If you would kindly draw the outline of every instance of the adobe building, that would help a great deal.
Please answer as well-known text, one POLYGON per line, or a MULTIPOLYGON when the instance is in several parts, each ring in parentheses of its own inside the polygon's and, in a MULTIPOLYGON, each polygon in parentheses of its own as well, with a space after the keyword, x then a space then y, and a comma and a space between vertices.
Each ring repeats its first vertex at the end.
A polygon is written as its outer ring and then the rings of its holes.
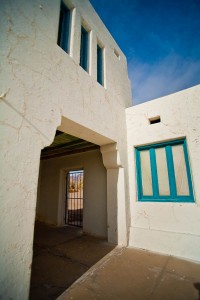
POLYGON ((73 171, 84 170, 83 215, 83 231, 90 234, 106 237, 108 241, 122 246, 137 247, 190 259, 200 262, 200 172, 200 116, 200 86, 132 107, 130 82, 128 78, 126 58, 96 13, 88 0, 51 0, 19 1, 2 0, 0 6, 0 42, 1 64, 0 93, 1 135, 1 172, 0 281, 0 299, 28 299, 33 247, 33 237, 35 220, 58 226, 65 226, 67 217, 65 204, 66 176, 73 171))

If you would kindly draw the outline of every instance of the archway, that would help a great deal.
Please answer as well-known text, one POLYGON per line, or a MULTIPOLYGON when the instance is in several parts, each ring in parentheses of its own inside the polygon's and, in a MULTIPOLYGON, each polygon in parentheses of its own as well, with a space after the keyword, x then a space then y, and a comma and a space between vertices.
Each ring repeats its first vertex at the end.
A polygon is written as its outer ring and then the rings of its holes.
POLYGON ((119 167, 119 158, 115 143, 108 143, 110 140, 84 127, 65 119, 65 126, 67 122, 67 129, 61 125, 57 130, 55 138, 51 145, 42 150, 41 157, 39 182, 38 185, 38 196, 35 233, 35 243, 30 299, 34 299, 46 291, 52 295, 52 299, 63 291, 75 280, 83 274, 89 267, 100 259, 114 247, 114 244, 119 244, 118 217, 118 212, 123 213, 121 209, 118 211, 118 199, 119 167), (83 232, 95 236, 100 236, 102 240, 92 237, 87 240, 88 237, 82 235, 82 231, 75 229, 66 229, 65 225, 66 221, 64 215, 66 216, 65 206, 66 186, 66 177, 71 171, 84 170, 85 175, 83 232), (80 260, 81 254, 87 257, 86 266, 81 265, 82 270, 76 273, 78 277, 74 275, 74 269, 69 266, 67 260, 69 259, 77 264, 81 262, 76 260, 77 256, 76 252, 70 253, 69 247, 69 241, 74 248, 78 249, 80 241, 82 249, 78 254, 80 260), (50 278, 51 270, 56 273, 57 282, 59 286, 56 286, 50 278), (100 243, 106 239, 113 245, 103 243, 102 249, 100 243), (37 283, 37 274, 39 274, 39 283, 44 291, 40 292, 40 287, 37 283), (44 273, 41 267, 44 264, 46 269, 44 273), (43 221, 51 226, 43 224, 37 221, 43 221), (59 261, 65 259, 64 265, 59 261), (66 285, 63 284, 63 278, 65 278, 66 285), (94 254, 89 256, 90 251, 94 254), (99 143, 94 145, 93 141, 99 143), (70 273, 69 280, 66 279, 70 273), (64 286, 60 290, 60 285, 64 286), (78 237, 78 243, 75 241, 78 237), (84 140, 85 136, 88 140, 84 140), (61 274, 59 278, 59 271, 61 274))

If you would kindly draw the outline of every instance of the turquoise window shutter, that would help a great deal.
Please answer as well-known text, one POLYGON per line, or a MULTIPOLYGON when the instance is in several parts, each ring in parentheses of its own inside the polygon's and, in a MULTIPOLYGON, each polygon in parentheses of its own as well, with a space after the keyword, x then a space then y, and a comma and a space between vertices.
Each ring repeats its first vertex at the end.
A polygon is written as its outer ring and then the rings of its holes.
POLYGON ((162 143, 138 147, 135 148, 136 166, 136 172, 138 192, 138 201, 176 202, 194 202, 194 196, 193 192, 191 175, 190 170, 189 159, 187 149, 186 139, 181 139, 179 140, 162 143), (156 149, 161 148, 165 149, 168 178, 168 182, 165 184, 169 184, 169 195, 165 195, 159 194, 159 190, 158 169, 156 158, 156 149), (153 194, 149 195, 143 193, 145 184, 144 180, 142 176, 142 172, 146 173, 144 169, 142 169, 141 156, 142 151, 148 151, 150 159, 150 163, 152 182, 152 188, 153 194), (180 181, 176 178, 175 165, 178 172, 178 177, 185 169, 185 183, 187 192, 180 192, 177 187, 178 184, 180 190, 180 187, 178 181, 180 181), (182 161, 178 162, 179 156, 175 157, 174 151, 176 146, 181 146, 182 154, 182 161))

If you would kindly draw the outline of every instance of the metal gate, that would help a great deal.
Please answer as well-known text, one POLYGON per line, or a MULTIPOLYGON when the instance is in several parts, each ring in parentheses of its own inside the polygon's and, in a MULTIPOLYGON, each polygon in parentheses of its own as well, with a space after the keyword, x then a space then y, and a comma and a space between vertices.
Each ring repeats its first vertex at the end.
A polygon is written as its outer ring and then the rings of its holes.
POLYGON ((75 170, 67 173, 66 180, 66 197, 65 218, 65 224, 73 226, 82 227, 83 225, 83 185, 84 171, 82 170, 75 170))

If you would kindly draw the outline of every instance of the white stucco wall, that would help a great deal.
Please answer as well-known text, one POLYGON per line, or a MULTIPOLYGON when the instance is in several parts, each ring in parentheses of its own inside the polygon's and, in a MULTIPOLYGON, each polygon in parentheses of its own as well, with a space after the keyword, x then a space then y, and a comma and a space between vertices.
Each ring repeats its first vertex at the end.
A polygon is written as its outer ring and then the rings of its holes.
POLYGON ((128 143, 129 176, 131 221, 129 245, 150 250, 174 255, 195 260, 200 261, 200 187, 199 183, 200 179, 200 113, 200 85, 192 88, 133 107, 126 109, 127 119, 128 143), (135 167, 134 146, 143 145, 176 139, 176 138, 186 137, 195 198, 195 203, 171 203, 137 202, 137 193, 135 167), (156 116, 160 116, 161 122, 156 124, 150 125, 148 119, 156 116))
POLYGON ((47 223, 58 225, 64 225, 65 207, 65 183, 66 173, 72 170, 83 169, 84 173, 83 218, 83 231, 98 236, 107 237, 107 200, 106 177, 106 170, 103 164, 101 154, 99 150, 90 151, 78 154, 68 155, 64 157, 42 160, 40 166, 40 191, 37 204, 37 213, 36 218, 47 223))
MULTIPOLYGON (((71 121, 79 125, 82 130, 79 137, 88 136, 90 141, 102 145, 117 142, 117 152, 120 157, 120 164, 111 165, 114 169, 120 165, 122 169, 126 168, 126 128, 124 107, 128 107, 131 103, 130 86, 127 74, 126 59, 87 0, 78 0, 70 1, 73 7, 70 55, 66 54, 57 44, 57 39, 60 4, 60 0, 38 0, 34 1, 20 0, 15 1, 3 0, 0 3, 0 54, 1 58, 0 73, 0 96, 1 176, 0 197, 1 222, 0 231, 1 240, 0 255, 0 299, 6 299, 10 298, 23 300, 28 298, 32 256, 32 248, 40 154, 41 149, 51 143, 54 137, 56 129, 61 123, 61 119, 71 121), (83 18, 91 29, 90 37, 91 41, 90 54, 90 75, 79 66, 80 40, 80 26, 83 18), (106 83, 104 88, 96 82, 96 41, 97 37, 105 47, 105 73, 106 83), (119 52, 120 61, 114 53, 114 48, 119 52)), ((123 201, 122 209, 127 209, 123 188, 125 175, 123 170, 115 187, 117 191, 114 206, 119 201, 123 201), (121 197, 118 191, 122 190, 121 197)), ((125 229, 121 233, 121 242, 126 244, 126 221, 120 218, 121 225, 117 220, 114 231, 117 232, 117 226, 125 229)), ((66 126, 62 125, 63 130, 68 133, 72 133, 69 121, 66 126)), ((112 174, 108 184, 109 194, 112 194, 112 174)))

